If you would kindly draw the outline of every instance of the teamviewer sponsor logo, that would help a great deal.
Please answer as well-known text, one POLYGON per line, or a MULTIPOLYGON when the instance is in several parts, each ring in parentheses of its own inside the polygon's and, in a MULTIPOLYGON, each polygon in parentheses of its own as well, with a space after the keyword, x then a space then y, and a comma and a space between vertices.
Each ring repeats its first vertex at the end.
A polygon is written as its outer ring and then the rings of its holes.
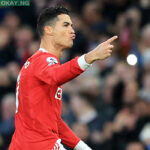
POLYGON ((30 0, 0 0, 0 6, 30 6, 30 0))

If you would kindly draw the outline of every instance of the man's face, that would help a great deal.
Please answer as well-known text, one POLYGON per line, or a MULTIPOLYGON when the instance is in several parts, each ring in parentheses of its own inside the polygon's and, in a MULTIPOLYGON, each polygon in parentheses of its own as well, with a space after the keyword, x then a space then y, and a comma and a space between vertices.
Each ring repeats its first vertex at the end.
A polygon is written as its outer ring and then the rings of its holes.
POLYGON ((71 48, 73 45, 73 39, 75 39, 75 33, 72 27, 72 22, 69 16, 65 14, 60 14, 62 15, 58 15, 58 20, 57 20, 55 25, 53 29, 53 35, 55 44, 56 44, 63 47, 63 49, 66 48, 71 48))

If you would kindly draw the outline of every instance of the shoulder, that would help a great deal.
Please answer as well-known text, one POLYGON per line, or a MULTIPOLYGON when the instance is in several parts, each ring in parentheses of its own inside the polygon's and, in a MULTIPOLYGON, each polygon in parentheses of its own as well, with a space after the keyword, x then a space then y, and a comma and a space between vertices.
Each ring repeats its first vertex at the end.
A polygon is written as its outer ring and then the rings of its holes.
POLYGON ((31 57, 31 58, 33 62, 34 63, 42 65, 42 64, 45 65, 51 66, 52 65, 56 64, 60 64, 59 59, 55 56, 49 53, 46 53, 39 51, 35 53, 36 54, 31 57))

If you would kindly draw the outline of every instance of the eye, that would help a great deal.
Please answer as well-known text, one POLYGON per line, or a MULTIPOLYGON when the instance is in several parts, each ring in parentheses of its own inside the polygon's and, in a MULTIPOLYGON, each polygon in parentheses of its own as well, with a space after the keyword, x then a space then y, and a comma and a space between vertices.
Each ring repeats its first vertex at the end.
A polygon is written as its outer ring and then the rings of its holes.
POLYGON ((64 22, 63 25, 65 27, 67 27, 71 25, 69 22, 64 22))
POLYGON ((69 26, 67 25, 69 24, 64 24, 65 27, 69 26))

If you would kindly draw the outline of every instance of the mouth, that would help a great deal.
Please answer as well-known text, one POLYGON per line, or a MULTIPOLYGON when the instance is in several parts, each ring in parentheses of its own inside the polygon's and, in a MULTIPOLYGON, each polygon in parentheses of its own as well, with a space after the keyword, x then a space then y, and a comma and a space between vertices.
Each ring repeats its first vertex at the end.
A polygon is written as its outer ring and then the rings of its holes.
POLYGON ((72 36, 71 37, 72 40, 75 39, 76 36, 74 35, 72 36))

